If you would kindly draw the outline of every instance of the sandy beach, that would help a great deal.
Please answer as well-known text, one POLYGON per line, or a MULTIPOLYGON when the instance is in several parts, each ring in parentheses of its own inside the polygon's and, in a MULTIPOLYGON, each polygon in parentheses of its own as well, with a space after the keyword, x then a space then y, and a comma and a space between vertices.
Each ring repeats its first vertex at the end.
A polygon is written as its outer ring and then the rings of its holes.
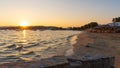
POLYGON ((87 32, 84 32, 78 36, 78 38, 77 42, 74 46, 74 52, 77 57, 79 56, 86 55, 98 54, 107 55, 105 54, 110 55, 116 56, 115 57, 115 68, 120 68, 120 58, 119 60, 120 56, 120 37, 119 33, 92 33, 85 31, 87 32))
MULTIPOLYGON (((115 56, 115 68, 120 68, 120 58, 119 60, 120 56, 120 47, 119 43, 120 37, 119 33, 91 33, 87 31, 85 31, 79 35, 78 36, 77 43, 73 45, 73 51, 72 55, 70 52, 72 52, 72 50, 71 50, 67 53, 70 53, 70 55, 68 54, 69 56, 66 57, 71 57, 78 58, 84 55, 88 55, 86 56, 92 55, 90 56, 97 54, 107 55, 111 55, 115 56)), ((34 66, 41 66, 38 64, 42 61, 40 60, 36 60, 34 61, 30 61, 29 63, 25 62, 21 62, 21 61, 16 63, 12 63, 0 65, 1 67, 2 68, 17 68, 21 67, 21 68, 23 67, 30 68, 25 66, 27 66, 31 64, 32 64, 34 68, 38 68, 34 66)))

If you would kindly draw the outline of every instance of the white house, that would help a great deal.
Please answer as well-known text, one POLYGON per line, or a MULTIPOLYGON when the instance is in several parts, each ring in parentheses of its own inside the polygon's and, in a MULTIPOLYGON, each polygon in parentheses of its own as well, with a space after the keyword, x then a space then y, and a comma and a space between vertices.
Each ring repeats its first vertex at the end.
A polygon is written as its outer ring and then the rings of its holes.
POLYGON ((107 25, 112 26, 120 26, 120 22, 116 22, 114 23, 110 23, 107 25))

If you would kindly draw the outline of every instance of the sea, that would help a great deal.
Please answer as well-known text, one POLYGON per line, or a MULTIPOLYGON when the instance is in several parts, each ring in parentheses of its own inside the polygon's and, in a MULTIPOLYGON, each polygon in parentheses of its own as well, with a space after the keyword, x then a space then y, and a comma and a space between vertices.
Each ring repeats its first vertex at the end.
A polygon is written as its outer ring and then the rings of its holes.
POLYGON ((73 46, 76 43, 77 37, 81 32, 82 31, 77 31, 61 30, 41 30, 43 31, 39 30, 0 30, 0 64, 15 62, 23 61, 27 61, 38 60, 47 58, 55 56, 59 56, 63 55, 68 56, 66 55, 71 55, 71 51, 73 48, 72 44, 73 46))

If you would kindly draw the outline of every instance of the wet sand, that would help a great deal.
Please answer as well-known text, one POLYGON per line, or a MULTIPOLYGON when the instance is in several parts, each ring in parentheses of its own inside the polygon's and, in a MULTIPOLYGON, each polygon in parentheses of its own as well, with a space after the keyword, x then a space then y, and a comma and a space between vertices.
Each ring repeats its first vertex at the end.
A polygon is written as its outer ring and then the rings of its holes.
POLYGON ((115 56, 115 68, 120 68, 120 34, 118 33, 92 33, 85 31, 87 32, 84 32, 78 36, 77 42, 74 46, 74 55, 78 56, 76 57, 84 55, 101 54, 104 55, 108 54, 106 55, 111 55, 115 56))

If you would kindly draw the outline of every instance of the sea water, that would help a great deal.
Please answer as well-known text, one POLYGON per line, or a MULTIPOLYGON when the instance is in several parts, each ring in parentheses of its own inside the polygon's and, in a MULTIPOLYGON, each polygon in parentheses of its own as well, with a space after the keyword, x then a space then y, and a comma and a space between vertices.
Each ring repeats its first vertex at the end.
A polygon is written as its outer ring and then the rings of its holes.
POLYGON ((72 45, 76 43, 77 35, 82 32, 78 31, 74 31, 60 30, 46 30, 42 31, 38 30, 25 30, 21 31, 11 30, 0 30, 0 63, 3 64, 1 63, 6 63, 20 61, 25 61, 36 60, 46 58, 53 57, 51 56, 65 55, 67 50, 71 50, 72 46, 72 45))

